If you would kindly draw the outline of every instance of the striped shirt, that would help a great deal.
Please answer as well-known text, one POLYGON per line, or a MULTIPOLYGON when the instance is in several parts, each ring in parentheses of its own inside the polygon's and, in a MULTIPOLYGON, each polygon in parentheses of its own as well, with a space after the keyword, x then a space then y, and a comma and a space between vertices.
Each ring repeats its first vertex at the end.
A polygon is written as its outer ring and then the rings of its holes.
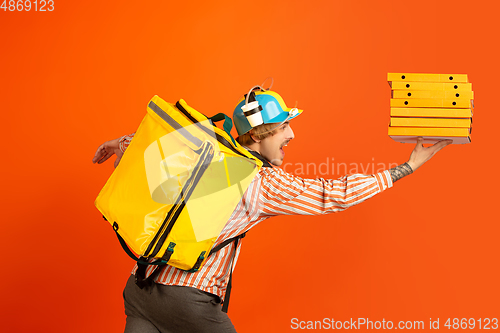
MULTIPOLYGON (((226 240, 246 232, 261 222, 273 216, 280 215, 320 215, 342 211, 366 200, 392 186, 392 180, 389 172, 385 171, 372 175, 355 174, 346 176, 336 180, 316 179, 306 179, 284 172, 281 168, 274 167, 261 169, 251 183, 216 241, 215 246, 226 240)), ((167 285, 187 286, 196 288, 217 295, 223 299, 229 278, 232 258, 234 257, 233 270, 236 263, 241 246, 241 240, 236 251, 233 244, 228 245, 210 256, 200 270, 194 273, 189 273, 166 264, 155 278, 156 283, 167 285)), ((153 267, 147 266, 146 277, 152 273, 153 267)), ((131 137, 127 135, 124 140, 130 143, 131 137)), ((131 273, 135 274, 136 265, 131 273)))
POLYGON ((136 133, 131 133, 133 134, 122 136, 119 140, 119 148, 122 152, 126 152, 125 151, 128 147, 135 134, 136 133))

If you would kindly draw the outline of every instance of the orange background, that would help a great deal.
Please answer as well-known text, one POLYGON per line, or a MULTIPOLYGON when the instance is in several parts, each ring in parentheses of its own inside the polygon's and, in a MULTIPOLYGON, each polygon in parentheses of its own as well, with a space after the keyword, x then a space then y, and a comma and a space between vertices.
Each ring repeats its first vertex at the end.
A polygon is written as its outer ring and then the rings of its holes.
MULTIPOLYGON (((155 93, 171 103, 183 97, 190 105, 209 115, 222 111, 230 115, 238 99, 254 84, 260 84, 267 76, 274 76, 276 89, 292 107, 297 100, 304 113, 291 123, 296 137, 286 149, 286 163, 360 163, 403 163, 414 146, 394 142, 387 136, 390 90, 385 77, 390 72, 466 73, 473 84, 475 107, 473 144, 448 146, 414 174, 396 183, 395 187, 344 213, 317 217, 277 217, 260 225, 247 235, 235 273, 229 314, 238 332, 289 332, 292 318, 310 320, 363 318, 398 321, 440 319, 442 328, 446 318, 500 318, 498 193, 498 112, 499 7, 492 1, 196 1, 72 1, 56 0, 54 12, 0 12, 0 107, 2 115, 2 227, 0 249, 4 259, 0 279, 0 320, 3 332, 123 332, 125 318, 121 293, 133 263, 122 251, 111 228, 92 204, 113 169, 112 161, 100 166, 90 163, 96 149, 102 142, 133 132, 145 114, 148 101, 155 93)), ((330 169, 329 177, 341 177, 330 169)))

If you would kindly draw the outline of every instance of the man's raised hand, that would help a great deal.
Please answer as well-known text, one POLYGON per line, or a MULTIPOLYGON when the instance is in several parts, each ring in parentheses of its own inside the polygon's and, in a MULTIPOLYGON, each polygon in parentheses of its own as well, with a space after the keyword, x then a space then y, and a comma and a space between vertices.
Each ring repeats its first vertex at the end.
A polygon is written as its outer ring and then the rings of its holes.
POLYGON ((109 159, 112 155, 116 154, 117 157, 114 163, 114 167, 116 168, 120 161, 122 157, 123 153, 119 147, 119 142, 120 138, 108 141, 99 146, 92 161, 94 163, 100 164, 104 162, 109 159))
POLYGON ((417 143, 409 158, 408 163, 414 172, 417 169, 430 159, 440 150, 454 141, 450 140, 444 140, 440 141, 429 147, 424 147, 423 144, 424 139, 421 137, 417 138, 417 143))

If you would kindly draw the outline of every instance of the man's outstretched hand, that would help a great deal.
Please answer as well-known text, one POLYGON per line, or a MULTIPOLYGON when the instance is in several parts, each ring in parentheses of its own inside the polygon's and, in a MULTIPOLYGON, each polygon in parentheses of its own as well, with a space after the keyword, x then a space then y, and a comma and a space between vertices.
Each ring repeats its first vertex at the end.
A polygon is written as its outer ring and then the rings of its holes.
POLYGON ((406 176, 412 173, 416 170, 431 158, 435 154, 440 150, 449 144, 453 142, 452 140, 444 140, 440 141, 433 145, 429 147, 424 147, 423 144, 424 139, 420 136, 417 140, 417 144, 412 152, 408 161, 394 168, 388 170, 391 176, 393 183, 406 176))
POLYGON ((104 162, 109 159, 112 155, 116 154, 117 157, 114 163, 114 167, 116 168, 120 161, 124 153, 119 149, 119 142, 120 138, 108 141, 99 146, 92 161, 94 163, 100 164, 104 162))
POLYGON ((408 163, 414 172, 417 169, 430 159, 440 150, 454 141, 452 140, 444 140, 440 141, 429 147, 424 147, 423 144, 424 139, 420 136, 417 140, 417 143, 409 158, 408 163))

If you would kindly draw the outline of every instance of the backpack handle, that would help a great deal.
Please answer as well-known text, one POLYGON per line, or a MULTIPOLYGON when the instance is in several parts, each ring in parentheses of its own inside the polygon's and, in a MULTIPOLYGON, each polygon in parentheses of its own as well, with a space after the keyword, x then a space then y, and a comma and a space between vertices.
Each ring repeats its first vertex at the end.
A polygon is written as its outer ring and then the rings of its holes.
POLYGON ((223 120, 224 120, 223 127, 223 129, 228 135, 231 139, 234 145, 236 145, 235 139, 234 139, 230 133, 231 129, 232 129, 233 125, 231 118, 223 113, 219 113, 207 119, 211 120, 213 122, 217 122, 223 120))
POLYGON ((134 253, 130 250, 125 241, 115 230, 116 235, 123 249, 130 258, 137 262, 137 264, 148 266, 146 265, 158 265, 158 266, 167 264, 167 261, 165 261, 160 259, 153 262, 144 261, 142 257, 138 258, 134 255, 134 253))

